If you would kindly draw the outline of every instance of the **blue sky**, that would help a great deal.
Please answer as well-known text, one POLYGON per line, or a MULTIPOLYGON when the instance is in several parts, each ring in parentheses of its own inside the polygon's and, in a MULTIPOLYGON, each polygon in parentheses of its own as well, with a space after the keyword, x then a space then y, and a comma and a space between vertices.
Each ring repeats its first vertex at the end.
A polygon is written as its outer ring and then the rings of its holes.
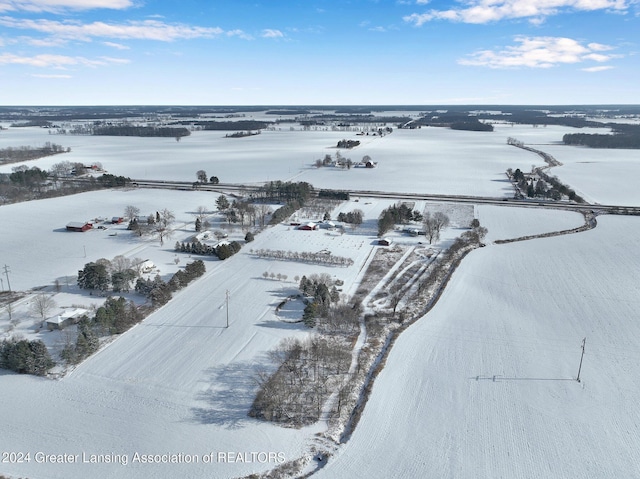
POLYGON ((204 105, 471 104, 575 104, 640 103, 640 0, 354 0, 350 1, 314 0, 287 1, 273 0, 0 0, 0 105, 56 105, 181 104, 204 105))

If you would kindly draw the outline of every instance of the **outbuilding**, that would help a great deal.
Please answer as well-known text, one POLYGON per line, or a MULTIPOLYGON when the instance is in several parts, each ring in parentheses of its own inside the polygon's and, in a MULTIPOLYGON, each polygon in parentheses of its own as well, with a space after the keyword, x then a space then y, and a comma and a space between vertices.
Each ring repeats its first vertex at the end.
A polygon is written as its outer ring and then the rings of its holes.
POLYGON ((318 230, 319 228, 318 224, 317 224, 313 222, 308 222, 298 227, 299 230, 308 230, 306 231, 314 230, 318 230))
POLYGON ((66 311, 59 315, 53 317, 46 320, 46 325, 49 331, 57 330, 61 330, 70 325, 78 321, 82 316, 86 315, 88 311, 86 309, 78 308, 74 308, 74 309, 66 311))
POLYGON ((392 240, 388 238, 382 238, 378 240, 378 245, 383 246, 389 246, 392 244, 392 240))
POLYGON ((91 223, 87 222, 71 222, 66 225, 66 230, 68 231, 79 232, 84 232, 92 228, 93 226, 91 223))

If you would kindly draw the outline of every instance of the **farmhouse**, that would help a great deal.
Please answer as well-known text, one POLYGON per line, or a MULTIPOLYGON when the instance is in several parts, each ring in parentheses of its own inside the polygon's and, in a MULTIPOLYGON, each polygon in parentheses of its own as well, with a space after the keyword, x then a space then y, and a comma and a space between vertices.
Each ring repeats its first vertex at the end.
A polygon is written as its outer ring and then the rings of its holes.
POLYGON ((59 315, 53 317, 46 320, 46 324, 49 331, 57 330, 61 330, 73 323, 77 322, 77 320, 87 313, 87 310, 80 308, 75 308, 75 309, 67 311, 59 315))
POLYGON ((152 261, 147 259, 135 265, 142 273, 150 273, 154 268, 155 270, 155 265, 152 261))
POLYGON ((71 222, 66 225, 66 230, 68 231, 79 232, 84 232, 92 228, 93 226, 91 223, 87 222, 71 222))

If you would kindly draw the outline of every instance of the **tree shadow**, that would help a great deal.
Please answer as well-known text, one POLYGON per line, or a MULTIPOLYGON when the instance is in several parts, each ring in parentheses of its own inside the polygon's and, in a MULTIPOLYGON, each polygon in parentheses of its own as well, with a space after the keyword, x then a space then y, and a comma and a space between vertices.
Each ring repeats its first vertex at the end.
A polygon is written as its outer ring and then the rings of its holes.
POLYGON ((258 389, 256 380, 259 364, 269 361, 265 357, 255 361, 236 362, 208 369, 206 381, 211 385, 207 390, 199 393, 197 399, 205 406, 192 408, 192 421, 204 424, 214 424, 230 429, 241 429, 253 420, 247 415, 250 409, 258 389))

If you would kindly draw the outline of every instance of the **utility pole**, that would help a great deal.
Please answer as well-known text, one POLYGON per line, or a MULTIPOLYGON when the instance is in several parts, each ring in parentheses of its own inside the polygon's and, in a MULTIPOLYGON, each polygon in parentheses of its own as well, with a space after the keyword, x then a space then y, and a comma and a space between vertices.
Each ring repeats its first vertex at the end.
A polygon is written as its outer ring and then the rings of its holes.
POLYGON ((577 376, 577 381, 580 382, 580 374, 583 360, 585 349, 586 338, 587 337, 583 338, 582 345, 581 344, 582 351, 579 368, 577 376))
POLYGON ((9 278, 8 274, 10 271, 9 267, 5 264, 4 267, 4 272, 6 276, 8 284, 8 289, 10 294, 12 292, 11 289, 9 278))
POLYGON ((229 290, 226 290, 226 328, 230 327, 229 326, 229 297, 230 295, 229 290))

